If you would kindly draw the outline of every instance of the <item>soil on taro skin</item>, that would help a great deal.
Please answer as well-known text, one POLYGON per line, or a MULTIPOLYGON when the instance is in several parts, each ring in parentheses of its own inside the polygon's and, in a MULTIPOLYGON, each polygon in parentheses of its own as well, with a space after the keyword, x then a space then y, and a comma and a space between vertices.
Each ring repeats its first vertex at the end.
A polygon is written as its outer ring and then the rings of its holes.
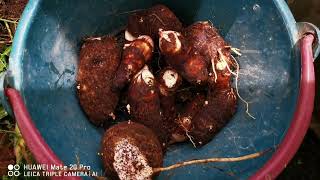
MULTIPOLYGON (((278 179, 282 180, 286 180, 305 179, 305 180, 320 179, 319 163, 320 161, 320 139, 314 134, 312 130, 309 130, 298 152, 278 178, 278 179)), ((14 164, 15 159, 13 151, 12 142, 8 133, 0 133, 0 177, 7 174, 7 164, 14 164)), ((0 0, 0 18, 12 20, 18 20, 28 0, 0 0)), ((3 40, 10 41, 10 37, 8 36, 8 32, 3 22, 0 22, 0 35, 1 41, 3 40)), ((310 4, 303 1, 300 3, 306 3, 302 6, 296 6, 299 7, 304 8, 301 14, 301 17, 306 17, 303 13, 310 12, 305 10, 305 4, 310 4)), ((8 129, 2 125, 4 121, 3 119, 0 119, 0 129, 12 130, 13 129, 8 129)), ((15 27, 10 23, 10 28, 14 34, 15 27)), ((295 13, 296 12, 294 8, 292 9, 299 20, 299 13, 295 13)), ((4 45, 4 44, 0 44, 0 54, 4 45)), ((315 104, 320 104, 320 102, 319 97, 315 104)), ((318 2, 318 0, 307 0, 310 1, 318 2)), ((311 21, 315 18, 311 18, 306 21, 311 21)), ((317 80, 319 76, 320 77, 318 72, 317 74, 317 80)), ((319 106, 315 109, 320 109, 319 106)), ((7 46, 11 44, 8 42, 7 46)), ((295 2, 301 2, 296 0, 295 2)), ((320 17, 319 15, 314 17, 320 17)), ((320 68, 315 68, 319 70, 320 68)))

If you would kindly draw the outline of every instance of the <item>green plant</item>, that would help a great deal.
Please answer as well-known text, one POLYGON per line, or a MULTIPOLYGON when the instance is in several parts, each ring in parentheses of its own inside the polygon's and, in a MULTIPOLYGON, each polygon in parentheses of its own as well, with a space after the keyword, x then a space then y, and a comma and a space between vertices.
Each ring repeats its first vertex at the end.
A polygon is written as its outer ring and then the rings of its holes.
POLYGON ((9 57, 9 55, 11 51, 11 46, 7 46, 9 47, 5 47, 4 50, 0 55, 0 73, 6 70, 7 68, 8 62, 7 64, 9 57))

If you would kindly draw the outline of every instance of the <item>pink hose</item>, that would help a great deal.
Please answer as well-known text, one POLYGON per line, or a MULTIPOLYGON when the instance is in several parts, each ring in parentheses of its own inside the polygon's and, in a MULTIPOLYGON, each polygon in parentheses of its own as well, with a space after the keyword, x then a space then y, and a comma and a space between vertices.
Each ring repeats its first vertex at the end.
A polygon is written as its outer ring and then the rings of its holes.
MULTIPOLYGON (((28 112, 26 107, 20 94, 17 90, 10 88, 5 89, 6 96, 7 96, 12 107, 13 112, 20 131, 25 140, 27 147, 29 148, 35 159, 39 164, 48 164, 49 166, 54 165, 63 165, 63 162, 58 158, 47 144, 34 124, 28 112)), ((71 180, 82 179, 78 177, 53 177, 50 179, 66 179, 71 180)), ((50 172, 50 167, 49 170, 50 172)))
POLYGON ((295 113, 290 126, 282 142, 276 151, 268 162, 258 171, 249 179, 275 179, 287 165, 294 155, 302 142, 305 135, 308 129, 313 111, 315 91, 315 80, 313 60, 312 44, 314 39, 314 37, 311 33, 302 38, 300 42, 301 60, 301 72, 300 89, 299 96, 295 113))

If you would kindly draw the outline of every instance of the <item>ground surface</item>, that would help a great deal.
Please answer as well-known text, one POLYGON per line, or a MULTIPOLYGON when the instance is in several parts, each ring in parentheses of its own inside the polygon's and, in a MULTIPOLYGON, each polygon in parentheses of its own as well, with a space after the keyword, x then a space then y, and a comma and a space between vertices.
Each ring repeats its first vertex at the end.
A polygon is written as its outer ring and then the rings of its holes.
MULTIPOLYGON (((22 12, 25 6, 25 4, 29 1, 27 0, 0 0, 0 18, 15 21, 19 19, 22 12)), ((2 49, 3 48, 5 44, 10 44, 10 40, 11 42, 10 36, 4 22, 1 22, 0 27, 0 41, 5 41, 9 43, 0 43, 0 49, 2 49)), ((8 23, 13 34, 15 29, 15 25, 11 23, 8 23)))
MULTIPOLYGON (((14 22, 18 20, 28 0, 0 0, 0 19, 1 17, 0 26, 0 53, 3 54, 8 51, 11 44, 12 39, 11 34, 13 37, 16 27, 16 23, 12 23, 8 21, 14 22)), ((0 113, 0 155, 0 177, 7 174, 7 170, 8 164, 15 164, 16 160, 14 152, 14 121, 8 117, 3 118, 4 114, 1 106, 0 113)), ((5 68, 8 58, 4 56, 1 57, 4 57, 0 59, 1 63, 1 71, 5 68)))
MULTIPOLYGON (((300 179, 304 179, 308 180, 315 179, 320 179, 319 163, 320 161, 320 121, 318 117, 320 110, 319 104, 320 102, 320 93, 317 93, 314 117, 313 118, 312 129, 309 130, 305 138, 301 147, 296 155, 284 171, 279 177, 279 179, 300 179)), ((7 117, 0 119, 0 176, 6 175, 7 165, 15 161, 13 146, 12 135, 10 135, 13 131, 13 126, 14 122, 7 117), (10 131, 5 133, 3 130, 10 131)), ((297 21, 308 21, 320 26, 320 0, 289 0, 291 8, 296 17, 297 21)), ((0 0, 0 18, 12 21, 16 21, 18 20, 23 9, 28 0, 0 0)), ((11 38, 8 29, 3 21, 0 21, 0 53, 2 54, 7 47, 11 45, 11 38)), ((319 92, 320 68, 320 58, 316 63, 317 85, 317 92, 319 92)), ((15 23, 8 23, 12 36, 15 30, 15 23)), ((1 115, 1 108, 0 111, 0 118, 2 118, 1 115)))

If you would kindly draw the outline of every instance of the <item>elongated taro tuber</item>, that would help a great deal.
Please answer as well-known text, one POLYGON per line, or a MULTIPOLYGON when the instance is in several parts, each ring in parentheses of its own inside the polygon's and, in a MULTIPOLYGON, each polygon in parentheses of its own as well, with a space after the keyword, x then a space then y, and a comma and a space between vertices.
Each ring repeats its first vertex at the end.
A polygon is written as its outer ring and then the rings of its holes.
MULTIPOLYGON (((182 115, 178 124, 182 124, 182 130, 184 130, 186 135, 195 146, 202 146, 211 140, 214 136, 230 119, 236 111, 237 101, 236 91, 231 86, 231 75, 234 74, 231 69, 234 68, 234 64, 231 58, 230 48, 214 27, 208 22, 197 22, 185 29, 182 34, 184 41, 188 42, 188 51, 195 53, 203 57, 202 60, 206 61, 207 64, 211 64, 209 71, 209 80, 207 96, 203 103, 197 111, 188 110, 185 112, 195 112, 194 116, 182 115)), ((183 140, 183 136, 179 136, 181 130, 173 134, 173 139, 183 140)), ((180 46, 178 42, 171 39, 171 42, 176 42, 176 48, 180 46)), ((182 46, 181 50, 187 49, 182 46)), ((173 49, 171 45, 168 49, 173 49)), ((168 42, 164 41, 167 46, 168 42)), ((184 70, 189 72, 192 70, 184 70)), ((194 65, 189 67, 194 68, 194 65)), ((170 52, 175 52, 171 50, 170 52)), ((175 53, 179 51, 176 50, 175 53)))
POLYGON ((121 90, 132 78, 136 73, 140 71, 147 62, 151 60, 152 55, 154 46, 153 41, 149 36, 140 36, 139 38, 129 43, 124 45, 124 48, 122 56, 122 60, 120 65, 117 70, 113 80, 113 89, 116 90, 121 90))
POLYGON ((168 133, 172 132, 176 127, 176 125, 174 121, 177 116, 176 103, 175 98, 177 89, 178 89, 182 82, 182 80, 180 76, 173 68, 168 67, 166 68, 161 70, 157 77, 157 80, 159 88, 160 96, 160 100, 161 114, 163 122, 168 130, 168 133))
POLYGON ((193 142, 196 146, 200 146, 204 145, 212 139, 216 133, 218 133, 227 123, 232 117, 236 111, 237 105, 237 97, 236 92, 231 86, 231 75, 226 67, 223 69, 217 69, 217 79, 214 85, 209 87, 207 98, 204 107, 196 114, 192 120, 192 127, 190 131, 190 135, 192 138, 193 142))
POLYGON ((131 82, 129 86, 128 95, 128 100, 130 107, 130 113, 132 118, 131 120, 142 124, 150 128, 155 132, 163 146, 165 147, 168 140, 168 133, 164 123, 161 116, 161 112, 159 92, 158 86, 156 81, 153 75, 149 70, 148 66, 145 66, 142 70, 135 75, 131 82))
POLYGON ((204 56, 203 56, 196 51, 193 51, 184 37, 181 33, 174 31, 164 31, 160 29, 159 34, 160 35, 159 42, 159 47, 162 53, 165 57, 166 62, 171 66, 177 70, 186 80, 193 84, 203 84, 207 82, 208 78, 208 65, 206 61, 204 56))
POLYGON ((161 167, 163 160, 162 148, 158 140, 156 135, 148 128, 138 123, 127 121, 128 122, 123 122, 113 126, 105 132, 102 142, 102 151, 101 149, 103 163, 105 170, 107 176, 112 179, 118 179, 123 180, 130 179, 134 180, 151 179, 155 175, 153 172, 153 168, 161 167))
POLYGON ((167 7, 163 5, 156 5, 148 9, 139 11, 134 13, 129 16, 128 20, 128 24, 126 32, 126 39, 130 41, 131 40, 133 40, 140 35, 148 35, 154 39, 158 39, 158 31, 159 29, 180 31, 182 28, 182 24, 172 11, 167 7))
POLYGON ((120 61, 120 49, 117 45, 116 39, 112 37, 99 37, 97 38, 90 38, 86 40, 82 46, 80 53, 80 60, 78 72, 77 77, 77 87, 78 97, 81 105, 83 109, 88 116, 89 120, 96 125, 100 125, 107 119, 114 116, 113 113, 116 107, 118 100, 119 93, 111 91, 111 81, 120 61))

